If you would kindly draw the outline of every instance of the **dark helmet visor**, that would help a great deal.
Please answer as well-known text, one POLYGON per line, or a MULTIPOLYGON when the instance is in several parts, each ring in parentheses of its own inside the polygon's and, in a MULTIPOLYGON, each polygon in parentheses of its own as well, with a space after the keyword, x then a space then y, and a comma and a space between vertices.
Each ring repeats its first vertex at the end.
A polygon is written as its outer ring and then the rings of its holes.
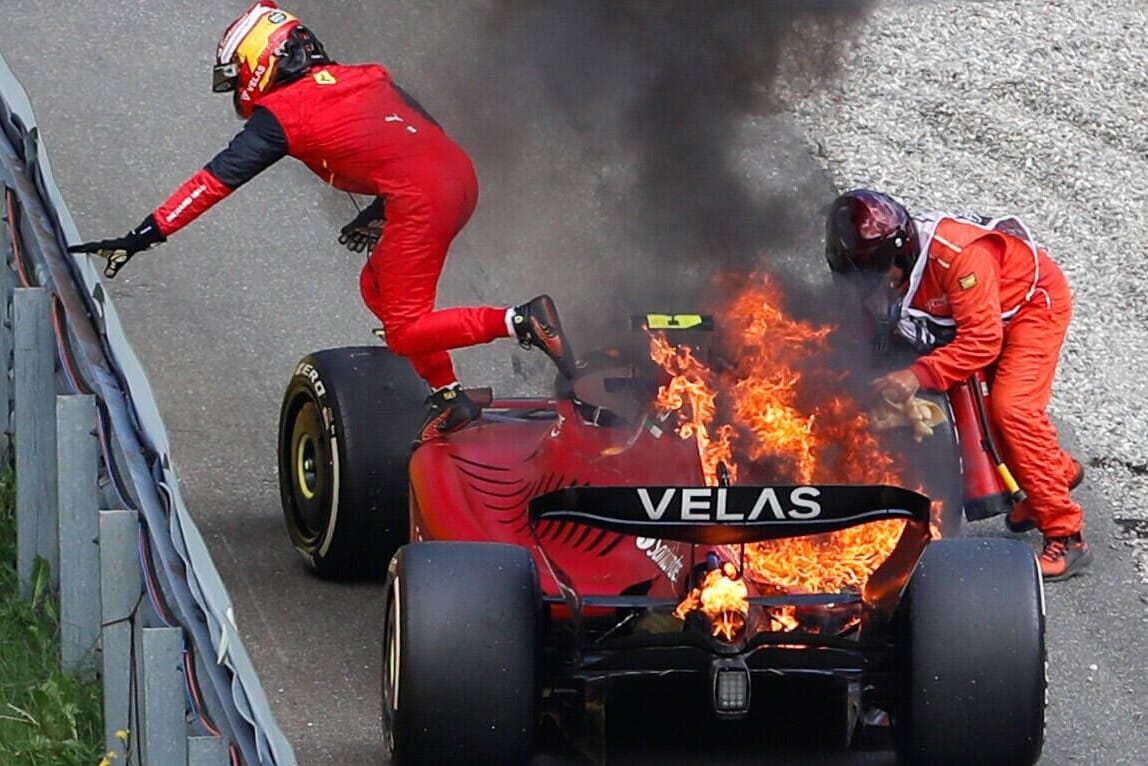
POLYGON ((216 65, 213 69, 213 75, 212 90, 216 93, 224 93, 234 91, 237 86, 239 70, 238 64, 231 62, 229 63, 216 65))
POLYGON ((855 237, 843 236, 838 232, 831 232, 826 248, 826 257, 831 269, 838 273, 848 273, 858 271, 885 272, 897 261, 900 266, 898 256, 904 256, 905 244, 898 245, 896 241, 884 240, 873 242, 856 241, 855 237))

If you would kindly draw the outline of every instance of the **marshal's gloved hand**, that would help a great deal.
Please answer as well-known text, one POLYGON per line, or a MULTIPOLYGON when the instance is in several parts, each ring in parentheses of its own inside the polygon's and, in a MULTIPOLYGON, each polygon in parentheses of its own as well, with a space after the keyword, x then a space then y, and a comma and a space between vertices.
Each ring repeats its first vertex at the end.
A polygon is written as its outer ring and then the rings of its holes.
POLYGON ((908 427, 912 430, 915 441, 919 442, 933 434, 933 428, 946 421, 946 415, 940 406, 928 400, 914 396, 896 403, 882 396, 869 413, 871 427, 875 430, 882 430, 899 427, 908 427))
POLYGON ((881 399, 894 403, 904 402, 912 398, 920 388, 920 382, 911 369, 901 369, 889 373, 872 381, 871 385, 881 399))
POLYGON ((153 213, 143 220, 144 221, 121 238, 93 241, 71 246, 67 250, 72 253, 91 253, 106 259, 104 274, 109 278, 114 278, 122 267, 138 252, 148 249, 166 241, 166 237, 160 231, 153 213))
POLYGON ((373 248, 380 238, 385 217, 384 202, 383 198, 379 197, 361 211, 356 218, 342 228, 338 241, 352 252, 361 252, 373 248))
POLYGON ((901 369, 889 373, 872 381, 871 385, 877 393, 878 404, 870 411, 870 422, 875 431, 902 426, 909 426, 913 431, 915 440, 919 442, 933 433, 933 428, 945 421, 945 413, 934 403, 916 396, 921 384, 912 369, 901 369))

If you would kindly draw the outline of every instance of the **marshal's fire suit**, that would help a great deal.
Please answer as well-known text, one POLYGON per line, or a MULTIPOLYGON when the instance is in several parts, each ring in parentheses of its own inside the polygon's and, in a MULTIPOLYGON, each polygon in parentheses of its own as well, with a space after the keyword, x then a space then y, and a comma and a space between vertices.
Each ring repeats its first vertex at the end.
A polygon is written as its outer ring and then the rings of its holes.
POLYGON ((1082 510, 1069 496, 1069 484, 1078 469, 1070 455, 1062 449, 1047 411, 1060 352, 1072 314, 1072 294, 1065 276, 1017 218, 998 218, 934 213, 915 216, 921 254, 914 266, 902 304, 898 332, 924 354, 909 367, 925 389, 945 390, 983 369, 991 381, 990 416, 998 428, 1003 456, 1028 498, 1018 510, 1034 520, 1046 538, 1065 537, 1081 532, 1082 510))
POLYGON ((506 308, 463 307, 434 311, 438 282, 451 242, 474 212, 479 188, 471 159, 413 99, 396 85, 382 65, 326 65, 310 69, 302 78, 268 92, 232 142, 153 213, 163 236, 171 235, 282 157, 296 157, 328 184, 351 193, 378 196, 384 200, 386 221, 382 236, 361 272, 360 287, 365 304, 384 324, 388 346, 396 353, 409 357, 416 371, 435 389, 457 381, 447 350, 507 337, 506 308))

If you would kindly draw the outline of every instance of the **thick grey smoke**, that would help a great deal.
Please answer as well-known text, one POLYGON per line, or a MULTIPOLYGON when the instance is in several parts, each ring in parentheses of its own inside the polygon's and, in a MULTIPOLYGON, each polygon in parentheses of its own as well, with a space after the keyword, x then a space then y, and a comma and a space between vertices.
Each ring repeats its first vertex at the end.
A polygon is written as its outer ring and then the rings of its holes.
MULTIPOLYGON (((470 102, 467 119, 479 118, 480 151, 510 153, 527 142, 537 106, 559 112, 580 144, 578 151, 594 168, 614 164, 631 168, 617 174, 604 173, 597 191, 615 203, 614 214, 627 219, 628 234, 639 248, 656 251, 663 272, 668 258, 684 264, 699 258, 717 259, 710 267, 746 266, 772 246, 786 243, 799 217, 819 214, 804 201, 754 190, 740 153, 745 120, 774 113, 773 85, 780 70, 799 77, 822 78, 831 74, 837 47, 863 19, 872 4, 866 0, 706 0, 490 0, 479 29, 459 48, 470 61, 455 69, 459 95, 470 102)), ((557 154, 571 148, 550 147, 557 154)))
MULTIPOLYGON (((399 4, 352 0, 336 6, 300 0, 298 12, 315 23, 330 52, 344 62, 381 60, 475 158, 482 189, 478 212, 454 248, 444 279, 445 301, 511 302, 540 290, 554 294, 577 347, 588 348, 634 336, 607 336, 632 312, 716 310, 707 293, 714 275, 729 271, 748 272, 764 264, 774 271, 800 266, 824 272, 817 248, 828 183, 781 112, 775 88, 779 77, 803 78, 803 89, 831 77, 841 45, 860 27, 875 0, 484 0, 399 4)), ((341 198, 332 216, 341 225, 352 213, 341 198)))
MULTIPOLYGON (((828 181, 783 113, 777 92, 779 77, 805 91, 831 78, 842 46, 861 27, 876 0, 475 0, 464 2, 383 3, 355 0, 335 5, 299 0, 298 14, 313 23, 334 56, 343 62, 381 60, 476 159, 482 191, 477 214, 456 246, 444 279, 445 301, 510 302, 544 289, 558 297, 568 331, 597 343, 627 313, 711 309, 706 293, 713 275, 729 271, 747 272, 764 265, 799 289, 807 286, 810 271, 826 277, 820 257, 820 220, 830 192, 828 181)), ((341 226, 353 213, 342 198, 333 202, 332 219, 341 226)))

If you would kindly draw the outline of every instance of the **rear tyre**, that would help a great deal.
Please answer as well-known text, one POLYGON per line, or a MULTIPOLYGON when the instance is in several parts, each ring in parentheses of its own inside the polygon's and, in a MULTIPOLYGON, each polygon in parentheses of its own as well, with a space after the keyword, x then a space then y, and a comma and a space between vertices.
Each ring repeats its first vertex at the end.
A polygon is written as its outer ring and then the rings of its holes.
POLYGON ((409 538, 409 481, 407 472, 411 446, 425 413, 424 401, 428 389, 407 361, 384 348, 372 346, 329 349, 306 356, 297 366, 284 394, 279 421, 278 467, 281 502, 291 541, 310 567, 322 577, 340 579, 380 579, 393 552, 409 538))
POLYGON ((392 560, 388 574, 384 618, 383 663, 383 728, 385 744, 395 766, 435 766, 439 764, 509 765, 530 763, 538 704, 539 612, 541 603, 536 566, 527 548, 495 543, 425 542, 403 546, 392 560))
POLYGON ((1026 766, 1036 763, 1043 747, 1046 680, 1045 624, 1042 582, 1035 557, 1027 546, 1015 540, 966 538, 934 541, 926 549, 912 575, 898 612, 900 663, 903 686, 891 718, 894 744, 901 762, 918 766, 1026 766))

